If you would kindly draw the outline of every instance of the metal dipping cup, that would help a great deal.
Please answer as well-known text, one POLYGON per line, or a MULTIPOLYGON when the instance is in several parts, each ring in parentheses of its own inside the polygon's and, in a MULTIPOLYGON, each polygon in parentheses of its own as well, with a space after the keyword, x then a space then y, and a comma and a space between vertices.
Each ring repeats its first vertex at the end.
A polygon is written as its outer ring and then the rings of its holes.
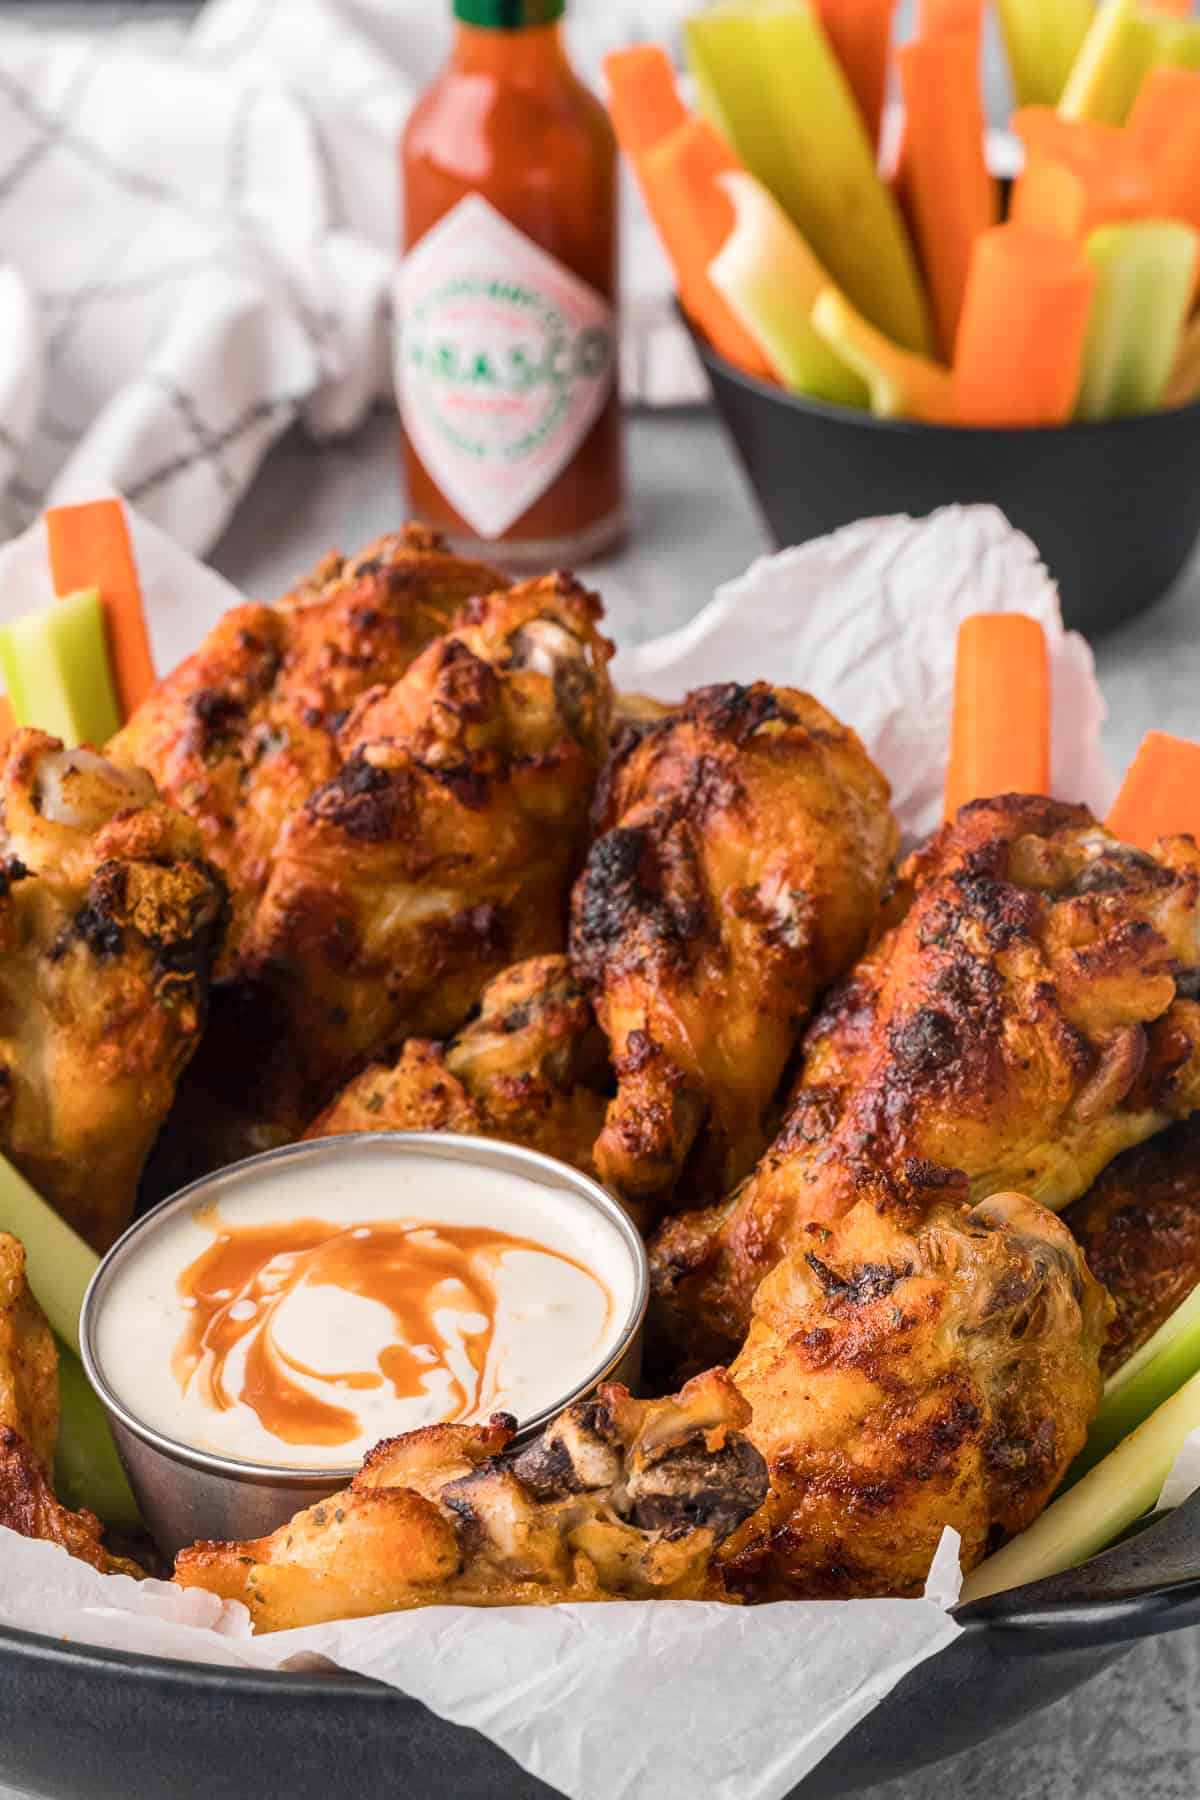
POLYGON ((135 1399, 113 1391, 97 1355, 97 1325, 116 1273, 160 1228, 180 1213, 215 1203, 254 1181, 264 1168, 286 1164, 334 1163, 349 1152, 368 1146, 381 1157, 423 1158, 500 1170, 562 1192, 563 1202, 602 1212, 629 1256, 634 1301, 604 1360, 583 1380, 530 1419, 519 1422, 518 1443, 534 1437, 564 1407, 608 1380, 634 1386, 640 1374, 644 1323, 649 1293, 648 1265, 642 1240, 618 1202, 594 1180, 546 1155, 493 1140, 431 1132, 381 1132, 303 1142, 255 1156, 193 1183, 135 1222, 102 1261, 85 1296, 80 1325, 82 1356, 86 1372, 107 1413, 121 1458, 150 1533, 165 1557, 199 1540, 250 1540, 270 1533, 295 1514, 348 1485, 359 1465, 293 1468, 230 1458, 175 1439, 138 1418, 135 1399))

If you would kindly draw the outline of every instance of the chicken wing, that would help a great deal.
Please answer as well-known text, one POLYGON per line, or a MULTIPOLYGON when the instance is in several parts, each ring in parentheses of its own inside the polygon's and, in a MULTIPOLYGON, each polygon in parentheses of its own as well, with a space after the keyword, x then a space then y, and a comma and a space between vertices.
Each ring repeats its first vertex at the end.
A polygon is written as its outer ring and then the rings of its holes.
POLYGON ((57 1502, 43 1466, 19 1433, 0 1423, 0 1526, 25 1537, 58 1544, 72 1556, 105 1574, 124 1574, 140 1579, 145 1573, 136 1562, 111 1554, 104 1545, 102 1521, 88 1509, 72 1512, 57 1502))
POLYGON ((59 1400, 56 1350, 52 1332, 26 1281, 24 1248, 16 1238, 0 1231, 0 1425, 22 1439, 37 1466, 47 1475, 52 1467, 59 1427, 59 1400))
POLYGON ((428 647, 398 683, 366 694, 339 732, 340 769, 288 823, 275 856, 270 880, 240 946, 240 974, 224 993, 196 1080, 193 1130, 217 1161, 295 1137, 365 1061, 414 1036, 444 1038, 467 1018, 488 981, 513 961, 562 948, 568 885, 578 866, 597 771, 607 743, 611 697, 606 668, 611 647, 598 631, 599 601, 567 576, 554 576, 480 599, 463 609, 454 630, 428 647))
POLYGON ((601 1177, 633 1206, 651 1214, 666 1204, 701 1134, 704 1172, 688 1172, 721 1194, 749 1170, 764 1144, 764 1118, 814 998, 863 949, 898 842, 887 787, 855 736, 806 694, 761 684, 700 689, 674 715, 619 734, 596 807, 600 832, 574 896, 571 947, 575 970, 590 988, 610 1045, 619 1085, 595 1153, 601 1177))
POLYGON ((337 734, 353 704, 373 685, 396 682, 426 645, 447 629, 465 600, 506 586, 505 578, 487 566, 455 558, 435 532, 410 524, 351 557, 327 556, 311 577, 274 605, 249 604, 230 610, 197 651, 157 687, 108 747, 111 758, 149 771, 164 797, 194 819, 203 833, 207 853, 224 873, 233 897, 233 920, 222 974, 235 966, 237 946, 269 876, 271 861, 287 821, 339 768, 337 734))
POLYGON ((1175 1125, 1154 1140, 1122 1155, 1104 1172, 1089 1193, 1062 1214, 1079 1243, 1092 1272, 1107 1288, 1116 1304, 1116 1320, 1101 1362, 1106 1378, 1132 1356, 1200 1284, 1200 1118, 1175 1125))
POLYGON ((1017 1188, 1057 1210, 1082 1194, 1112 1157, 1200 1105, 1200 1006, 1178 998, 1178 982, 1200 962, 1200 854, 1191 839, 1168 840, 1153 857, 1120 845, 1082 808, 1012 796, 967 807, 901 872, 908 909, 832 996, 810 1031, 802 1077, 779 1134, 752 1177, 723 1206, 669 1220, 653 1245, 655 1334, 676 1371, 728 1360, 745 1336, 756 1286, 810 1223, 834 1225, 867 1185, 903 1183, 913 1165, 965 1170, 972 1200, 1017 1188))
POLYGON ((1113 1309, 1060 1219, 1020 1194, 1000 1194, 967 1209, 949 1184, 937 1181, 929 1191, 861 1198, 836 1225, 810 1224, 759 1289, 749 1336, 730 1373, 753 1412, 749 1436, 767 1460, 771 1484, 767 1501, 724 1546, 718 1558, 728 1583, 749 1598, 844 1598, 920 1593, 944 1525, 959 1531, 965 1569, 1037 1516, 1083 1442, 1102 1393, 1098 1361, 1113 1309))
POLYGON ((515 1421, 501 1414, 484 1426, 433 1426, 384 1443, 369 1456, 350 1489, 301 1514, 270 1537, 252 1542, 196 1545, 178 1556, 175 1581, 246 1602, 259 1633, 431 1604, 503 1605, 647 1598, 724 1598, 710 1571, 714 1549, 764 1500, 767 1472, 742 1432, 749 1412, 722 1371, 692 1381, 676 1399, 642 1402, 613 1384, 567 1409, 539 1440, 522 1450, 509 1450, 515 1421))
POLYGON ((26 1283, 24 1247, 13 1236, 0 1232, 0 1526, 26 1537, 52 1541, 103 1572, 142 1573, 136 1564, 111 1556, 103 1546, 101 1521, 91 1512, 72 1513, 58 1504, 49 1485, 59 1428, 58 1356, 51 1328, 26 1283))
POLYGON ((305 1133, 310 1139, 356 1132, 404 1129, 445 1131, 486 1136, 520 1144, 594 1173, 592 1152, 603 1121, 610 1083, 605 1044, 585 995, 574 980, 565 955, 536 957, 503 972, 484 990, 478 1015, 450 1042, 409 1039, 394 1065, 373 1065, 351 1082, 305 1133))
POLYGON ((197 827, 159 801, 147 774, 115 767, 88 749, 64 751, 59 741, 26 729, 13 737, 0 781, 0 1148, 49 1202, 100 1251, 108 1247, 131 1219, 139 1175, 204 1025, 211 972, 228 917, 224 882, 204 857, 197 827))

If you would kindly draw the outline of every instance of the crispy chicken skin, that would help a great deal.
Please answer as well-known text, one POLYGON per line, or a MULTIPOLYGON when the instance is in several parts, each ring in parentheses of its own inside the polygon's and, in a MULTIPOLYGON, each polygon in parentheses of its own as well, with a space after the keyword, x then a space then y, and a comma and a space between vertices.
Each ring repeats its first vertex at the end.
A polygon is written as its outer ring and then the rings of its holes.
POLYGON ((141 1574, 135 1564, 110 1556, 103 1546, 101 1522, 89 1510, 74 1514, 58 1504, 49 1485, 59 1427, 58 1357, 51 1328, 26 1283, 24 1247, 13 1236, 0 1232, 0 1526, 27 1537, 52 1541, 103 1572, 141 1574))
POLYGON ((27 1285, 25 1249, 15 1237, 0 1231, 0 1428, 6 1428, 22 1439, 37 1466, 48 1476, 51 1469, 58 1435, 59 1417, 57 1354, 51 1329, 27 1285))
POLYGON ((445 631, 468 598, 505 587, 505 578, 486 566, 454 557, 440 536, 416 524, 373 542, 356 557, 326 556, 312 576, 274 605, 247 604, 229 611, 197 651, 161 683, 108 747, 113 759, 143 768, 153 776, 163 796, 197 821, 209 855, 226 876, 233 897, 234 917, 224 969, 233 967, 237 945, 266 882, 283 827, 314 791, 336 775, 340 760, 336 736, 353 704, 372 686, 395 682, 428 643, 445 631))
POLYGON ((394 1065, 373 1065, 352 1081, 306 1132, 310 1138, 357 1132, 404 1129, 446 1131, 503 1139, 552 1156, 594 1174, 592 1150, 603 1123, 609 1079, 606 1048, 587 999, 573 977, 565 955, 533 958, 501 973, 484 990, 478 1015, 448 1043, 410 1038, 394 1065))
POLYGON ((299 1515, 270 1537, 252 1542, 196 1545, 178 1557, 174 1580, 247 1603, 258 1633, 432 1604, 502 1605, 649 1598, 724 1598, 710 1571, 714 1549, 761 1504, 767 1489, 763 1460, 742 1435, 749 1412, 722 1370, 693 1380, 675 1399, 643 1402, 613 1384, 567 1409, 542 1437, 523 1450, 509 1450, 515 1422, 501 1414, 486 1425, 437 1425, 386 1442, 371 1453, 350 1489, 299 1515))
POLYGON ((1193 1118, 1119 1157, 1102 1175, 1087 1195, 1062 1215, 1076 1237, 1094 1275, 1107 1287, 1116 1305, 1116 1319, 1101 1361, 1104 1374, 1108 1377, 1143 1345, 1200 1283, 1200 1119, 1193 1118))
POLYGON ((89 749, 69 751, 42 733, 22 729, 12 738, 0 782, 0 1148, 49 1202, 100 1251, 129 1224, 142 1166, 171 1103, 179 1074, 195 1050, 205 1021, 210 972, 221 944, 228 909, 224 882, 205 857, 198 829, 159 800, 148 775, 113 766, 89 749))
POLYGON ((364 1063, 413 1037, 444 1038, 465 1021, 489 981, 513 961, 562 949, 568 886, 579 864, 596 775, 607 744, 611 699, 606 665, 612 648, 599 632, 600 602, 570 578, 560 574, 478 599, 463 609, 453 632, 434 641, 393 687, 372 690, 353 708, 338 737, 341 768, 290 820, 276 853, 270 880, 241 944, 239 976, 222 995, 188 1108, 214 1162, 296 1137, 364 1063))
POLYGON ((1117 1153, 1147 1138, 1200 1104, 1200 1006, 1177 998, 1177 981, 1200 962, 1200 853, 1190 838, 1167 840, 1152 857, 1119 845, 1082 808, 1012 796, 967 807, 901 871, 907 910, 828 1000, 809 1032, 802 1077, 778 1135, 751 1178, 721 1206, 669 1220, 652 1247, 658 1351, 678 1371, 728 1359, 745 1337, 755 1288, 810 1223, 835 1225, 868 1184, 903 1185, 913 1164, 965 1170, 971 1200, 1015 1188, 1057 1210, 1082 1194, 1117 1153))
POLYGON ((139 1579, 145 1573, 135 1562, 112 1554, 104 1547, 102 1522, 88 1509, 72 1512, 57 1502, 43 1466, 19 1433, 0 1423, 0 1525, 24 1537, 56 1543, 73 1556, 105 1574, 125 1574, 139 1579))
POLYGON ((999 1194, 969 1209, 959 1202, 967 1182, 911 1189, 905 1202, 865 1196, 834 1226, 811 1225, 759 1289, 749 1336, 730 1373, 753 1412, 749 1435, 767 1461, 772 1486, 767 1501, 723 1547, 719 1559, 730 1585, 750 1599, 871 1597, 920 1593, 945 1524, 960 1532, 965 1569, 1031 1522, 1048 1500, 1083 1440, 1102 1393, 1098 1359, 1113 1309, 1062 1222, 1045 1208, 1018 1194, 999 1194))
POLYGON ((571 949, 575 970, 593 992, 619 1082, 595 1153, 602 1179, 649 1216, 666 1204, 702 1132, 702 1167, 688 1173, 720 1194, 749 1171, 764 1145, 764 1117, 815 996, 863 949, 898 842, 886 784, 855 736, 806 694, 760 683, 699 689, 674 714, 618 735, 597 802, 598 831, 573 901, 571 949))

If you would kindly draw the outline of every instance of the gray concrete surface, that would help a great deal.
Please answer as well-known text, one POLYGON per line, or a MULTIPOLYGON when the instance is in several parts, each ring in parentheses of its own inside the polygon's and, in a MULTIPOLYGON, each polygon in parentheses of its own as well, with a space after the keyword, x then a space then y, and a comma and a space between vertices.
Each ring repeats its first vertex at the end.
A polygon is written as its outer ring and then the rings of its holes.
MULTIPOLYGON (((872 1800, 926 1800, 931 1793, 963 1800, 1193 1800, 1200 1792, 1200 1629, 1146 1642, 1094 1683, 1025 1725, 924 1776, 879 1786, 872 1800)), ((614 635, 639 640, 683 621, 702 605, 718 581, 738 573, 766 545, 755 511, 715 424, 705 416, 658 416, 634 419, 629 444, 638 528, 627 551, 584 572, 604 595, 614 635)), ((379 416, 353 441, 318 449, 295 435, 276 448, 215 553, 218 568, 246 590, 270 598, 332 544, 351 548, 393 524, 401 511, 393 421, 379 416)), ((1111 708, 1106 740, 1115 765, 1122 768, 1150 724, 1194 737, 1200 730, 1200 567, 1197 561, 1187 578, 1148 615, 1097 645, 1100 677, 1111 708)), ((166 3, 69 5, 0 3, 0 21, 17 16, 99 21, 191 10, 166 3)))

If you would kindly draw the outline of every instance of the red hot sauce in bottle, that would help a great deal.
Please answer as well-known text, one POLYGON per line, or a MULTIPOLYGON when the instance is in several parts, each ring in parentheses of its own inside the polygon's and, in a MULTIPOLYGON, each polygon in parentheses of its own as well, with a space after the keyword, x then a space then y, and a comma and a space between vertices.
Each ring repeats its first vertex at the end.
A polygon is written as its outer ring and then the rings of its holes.
POLYGON ((616 148, 606 112, 571 69, 560 33, 565 0, 455 0, 456 34, 450 61, 416 106, 402 141, 404 260, 397 287, 396 384, 403 426, 409 499, 413 512, 468 546, 501 551, 503 560, 547 566, 586 559, 617 540, 625 526, 617 357, 618 230, 616 148))

